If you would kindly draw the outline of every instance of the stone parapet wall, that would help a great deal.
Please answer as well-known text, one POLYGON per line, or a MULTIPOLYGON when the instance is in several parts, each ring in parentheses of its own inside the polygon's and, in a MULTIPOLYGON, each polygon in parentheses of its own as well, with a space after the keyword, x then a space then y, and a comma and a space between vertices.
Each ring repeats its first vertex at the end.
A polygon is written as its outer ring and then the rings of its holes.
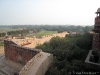
POLYGON ((8 59, 12 60, 13 61, 24 65, 31 59, 36 55, 41 52, 42 52, 42 50, 29 48, 20 46, 16 44, 10 40, 6 40, 5 39, 4 44, 5 58, 8 59))
POLYGON ((42 52, 43 53, 42 57, 41 55, 39 59, 35 59, 35 61, 33 61, 34 57, 27 63, 19 73, 19 75, 44 75, 50 66, 52 66, 53 59, 53 55, 48 53, 42 52))
POLYGON ((40 66, 36 72, 37 73, 33 75, 45 75, 46 72, 50 66, 52 66, 53 59, 53 55, 51 53, 41 64, 40 66))
POLYGON ((26 73, 29 69, 34 63, 34 62, 40 58, 41 58, 42 54, 42 52, 41 52, 36 55, 30 60, 29 60, 19 73, 19 75, 25 75, 26 73))

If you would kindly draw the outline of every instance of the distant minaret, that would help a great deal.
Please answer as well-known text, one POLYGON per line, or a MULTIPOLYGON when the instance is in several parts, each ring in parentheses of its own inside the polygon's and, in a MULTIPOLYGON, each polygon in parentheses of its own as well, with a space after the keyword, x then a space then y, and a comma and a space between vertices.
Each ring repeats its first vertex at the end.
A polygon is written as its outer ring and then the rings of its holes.
POLYGON ((4 32, 6 33, 5 37, 7 40, 8 37, 7 30, 4 32))
POLYGON ((99 7, 96 13, 97 15, 95 19, 95 23, 93 31, 94 31, 93 38, 93 44, 92 49, 95 50, 100 50, 100 9, 99 7))
POLYGON ((8 36, 8 35, 6 30, 6 35, 4 36, 8 36))

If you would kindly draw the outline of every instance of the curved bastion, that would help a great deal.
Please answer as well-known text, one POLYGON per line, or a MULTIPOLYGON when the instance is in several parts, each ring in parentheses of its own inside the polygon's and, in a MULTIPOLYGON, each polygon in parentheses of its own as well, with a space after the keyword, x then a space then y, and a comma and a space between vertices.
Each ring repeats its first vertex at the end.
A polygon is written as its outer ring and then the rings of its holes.
POLYGON ((0 73, 2 73, 2 75, 44 75, 46 71, 47 71, 51 64, 53 60, 53 55, 49 53, 46 53, 39 49, 30 48, 22 46, 18 44, 17 43, 23 40, 25 41, 25 39, 7 39, 5 40, 4 41, 4 47, 5 55, 1 55, 0 60, 1 60, 0 63, 0 73))

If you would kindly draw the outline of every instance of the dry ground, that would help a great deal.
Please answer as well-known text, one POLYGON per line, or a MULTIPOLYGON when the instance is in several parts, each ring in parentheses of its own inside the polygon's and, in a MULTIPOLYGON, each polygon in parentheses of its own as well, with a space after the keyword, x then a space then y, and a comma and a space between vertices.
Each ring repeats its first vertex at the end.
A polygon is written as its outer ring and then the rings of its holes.
POLYGON ((0 54, 3 54, 4 52, 4 46, 0 46, 0 54))

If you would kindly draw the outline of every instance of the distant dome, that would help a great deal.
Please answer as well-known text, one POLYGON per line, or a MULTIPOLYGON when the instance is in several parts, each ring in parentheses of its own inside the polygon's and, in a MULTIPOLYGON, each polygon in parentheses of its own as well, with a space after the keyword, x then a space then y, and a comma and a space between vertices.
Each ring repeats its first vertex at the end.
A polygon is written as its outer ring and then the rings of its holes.
POLYGON ((100 12, 100 8, 99 9, 98 7, 97 12, 100 12))

